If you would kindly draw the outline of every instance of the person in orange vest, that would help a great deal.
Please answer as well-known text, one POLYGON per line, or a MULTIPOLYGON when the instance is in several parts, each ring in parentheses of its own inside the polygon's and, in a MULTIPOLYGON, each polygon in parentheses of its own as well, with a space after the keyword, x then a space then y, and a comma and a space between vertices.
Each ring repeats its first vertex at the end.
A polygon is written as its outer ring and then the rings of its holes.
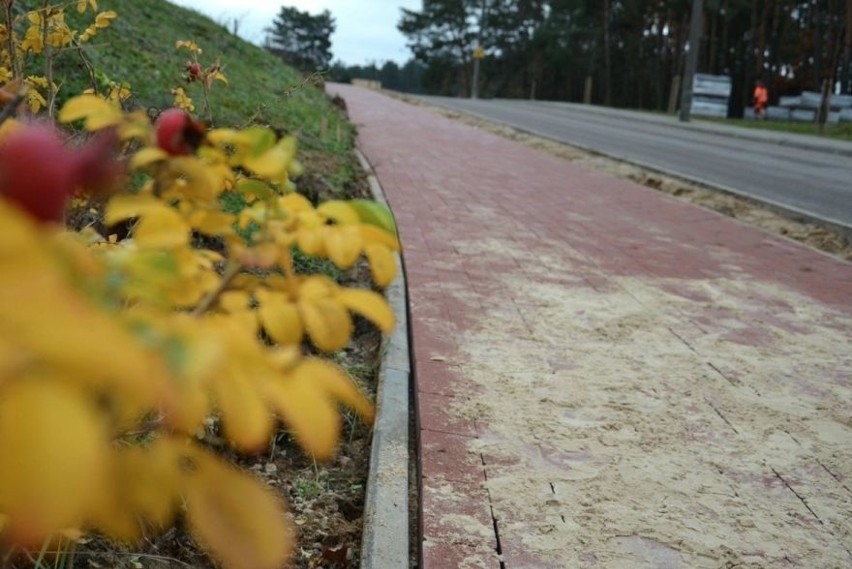
POLYGON ((755 118, 760 119, 765 118, 765 111, 768 100, 768 93, 767 89, 762 81, 757 81, 753 95, 754 110, 755 118))

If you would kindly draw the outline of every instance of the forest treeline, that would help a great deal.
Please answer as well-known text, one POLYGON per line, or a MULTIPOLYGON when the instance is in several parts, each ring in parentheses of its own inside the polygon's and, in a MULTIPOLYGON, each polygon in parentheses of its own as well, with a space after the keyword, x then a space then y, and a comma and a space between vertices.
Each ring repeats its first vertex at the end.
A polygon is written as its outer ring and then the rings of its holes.
MULTIPOLYGON (((385 87, 431 94, 469 96, 472 88, 475 47, 482 46, 485 56, 480 63, 480 96, 575 101, 582 101, 618 107, 671 110, 675 103, 687 53, 692 0, 424 0, 421 10, 402 9, 398 29, 407 37, 413 58, 402 67, 390 61, 382 66, 351 67, 335 66, 331 74, 339 79, 358 77, 381 80, 385 87)), ((781 96, 825 89, 852 94, 852 0, 704 0, 702 29, 697 72, 730 76, 733 88, 729 115, 739 117, 750 103, 753 86, 758 79, 768 84, 771 104, 781 96)))

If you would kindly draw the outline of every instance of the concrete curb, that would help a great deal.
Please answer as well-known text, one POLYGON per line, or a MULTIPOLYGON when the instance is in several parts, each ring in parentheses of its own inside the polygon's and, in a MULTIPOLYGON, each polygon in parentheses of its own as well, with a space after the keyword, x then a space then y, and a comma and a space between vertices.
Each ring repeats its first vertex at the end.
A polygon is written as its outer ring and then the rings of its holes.
MULTIPOLYGON (((385 292, 396 317, 396 328, 386 341, 377 386, 377 416, 374 427, 363 521, 361 569, 403 569, 409 566, 409 411, 411 369, 408 336, 407 289, 401 257, 396 255, 398 276, 385 292)), ((359 150, 356 154, 367 175, 374 199, 387 205, 382 189, 370 164, 359 150)))

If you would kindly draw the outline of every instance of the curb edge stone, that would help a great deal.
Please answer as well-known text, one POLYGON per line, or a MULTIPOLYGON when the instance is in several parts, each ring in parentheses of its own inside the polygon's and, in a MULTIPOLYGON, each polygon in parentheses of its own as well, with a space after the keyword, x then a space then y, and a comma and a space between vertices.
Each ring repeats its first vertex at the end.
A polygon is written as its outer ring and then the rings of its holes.
MULTIPOLYGON (((401 569, 409 566, 409 401, 411 372, 408 337, 407 288, 401 258, 396 254, 397 277, 385 292, 396 318, 396 328, 384 343, 376 396, 377 412, 373 436, 364 510, 360 569, 401 569)), ((357 148, 355 153, 368 177, 371 192, 375 200, 387 205, 383 191, 367 158, 357 148)))

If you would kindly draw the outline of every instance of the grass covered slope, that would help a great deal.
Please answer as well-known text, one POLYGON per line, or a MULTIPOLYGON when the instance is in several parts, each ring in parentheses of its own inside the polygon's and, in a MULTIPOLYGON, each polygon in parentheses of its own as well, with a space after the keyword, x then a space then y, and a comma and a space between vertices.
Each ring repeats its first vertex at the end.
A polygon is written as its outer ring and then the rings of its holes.
MULTIPOLYGON (((99 0, 99 10, 114 10, 119 16, 109 27, 84 46, 84 51, 94 70, 101 90, 110 82, 128 84, 133 94, 125 106, 148 108, 153 114, 174 105, 171 88, 182 87, 193 100, 199 117, 205 118, 202 91, 199 83, 188 84, 183 71, 191 53, 175 47, 177 40, 194 40, 203 50, 199 60, 205 68, 219 60, 229 83, 214 82, 210 99, 215 125, 221 127, 240 127, 249 124, 268 125, 282 132, 297 134, 300 146, 300 157, 308 172, 323 176, 317 183, 327 191, 345 196, 356 179, 350 153, 354 143, 354 130, 342 114, 319 89, 306 83, 299 73, 268 52, 232 34, 224 27, 198 12, 177 6, 163 0, 99 0)), ((67 53, 58 62, 57 76, 67 78, 60 92, 60 103, 91 85, 89 75, 75 53, 67 53)), ((84 29, 91 17, 89 12, 84 25, 75 11, 69 9, 69 22, 75 29, 84 29)))

